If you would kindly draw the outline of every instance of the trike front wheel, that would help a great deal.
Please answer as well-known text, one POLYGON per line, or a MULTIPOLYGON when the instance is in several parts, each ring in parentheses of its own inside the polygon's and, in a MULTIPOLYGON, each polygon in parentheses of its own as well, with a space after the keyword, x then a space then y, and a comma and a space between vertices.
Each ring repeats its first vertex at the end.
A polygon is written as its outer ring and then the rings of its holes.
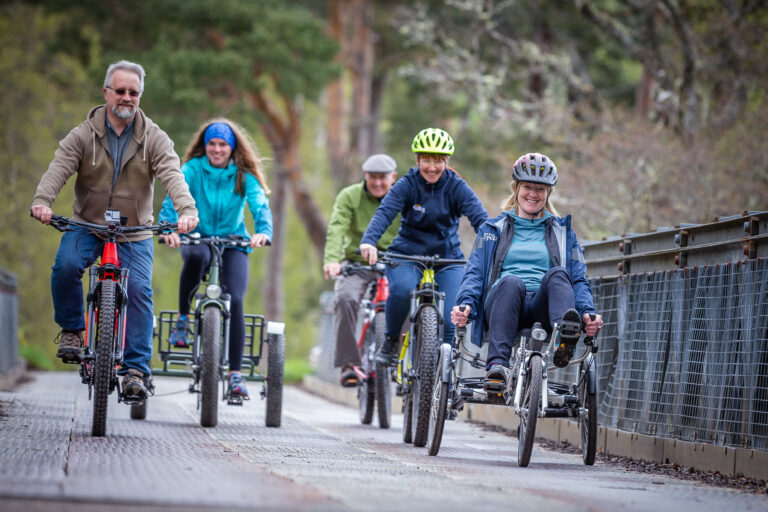
POLYGON ((590 379, 594 379, 594 361, 591 356, 582 363, 581 381, 578 388, 578 392, 580 408, 579 420, 583 460, 585 465, 593 465, 596 457, 597 443, 597 431, 598 427, 597 414, 597 392, 589 392, 589 385, 590 379))
POLYGON ((518 434, 518 464, 521 468, 529 465, 535 434, 535 430, 541 402, 542 382, 542 358, 537 354, 530 355, 529 366, 529 370, 524 376, 520 414, 520 422, 518 434))

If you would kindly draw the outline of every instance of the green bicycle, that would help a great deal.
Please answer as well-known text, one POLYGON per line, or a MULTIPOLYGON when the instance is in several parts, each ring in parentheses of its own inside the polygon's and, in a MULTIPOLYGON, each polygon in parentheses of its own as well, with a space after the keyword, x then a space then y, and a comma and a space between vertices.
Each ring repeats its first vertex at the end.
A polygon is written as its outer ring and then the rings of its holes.
POLYGON ((403 441, 419 447, 425 446, 428 438, 428 432, 433 383, 439 348, 442 341, 445 320, 443 314, 445 294, 439 290, 435 278, 436 271, 450 266, 465 265, 466 259, 447 259, 434 256, 416 256, 387 252, 379 253, 381 262, 389 266, 397 266, 399 261, 415 262, 423 274, 416 289, 411 291, 410 308, 409 313, 410 327, 404 338, 397 363, 392 372, 392 377, 396 384, 396 394, 403 398, 403 441))

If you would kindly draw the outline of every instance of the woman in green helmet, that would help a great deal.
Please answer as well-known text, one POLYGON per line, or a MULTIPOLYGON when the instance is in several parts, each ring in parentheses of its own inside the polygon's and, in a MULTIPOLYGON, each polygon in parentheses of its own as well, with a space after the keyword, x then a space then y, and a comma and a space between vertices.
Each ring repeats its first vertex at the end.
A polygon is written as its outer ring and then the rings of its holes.
MULTIPOLYGON (((377 260, 376 243, 397 215, 401 214, 400 228, 389 250, 401 254, 438 256, 442 258, 464 259, 458 235, 459 218, 466 215, 476 232, 489 215, 476 195, 469 186, 455 171, 448 167, 449 158, 454 152, 454 144, 449 134, 439 128, 427 128, 418 133, 411 144, 417 165, 393 186, 377 210, 363 236, 360 247, 362 255, 372 264, 377 260)), ((386 340, 377 356, 377 361, 383 364, 395 363, 400 331, 409 310, 410 291, 416 288, 420 275, 416 265, 403 262, 396 267, 386 269, 391 291, 386 306, 386 340)), ((445 293, 444 318, 448 319, 465 269, 453 266, 440 270, 435 277, 439 289, 445 293)), ((450 342, 453 337, 453 325, 447 321, 444 327, 444 340, 450 342)))

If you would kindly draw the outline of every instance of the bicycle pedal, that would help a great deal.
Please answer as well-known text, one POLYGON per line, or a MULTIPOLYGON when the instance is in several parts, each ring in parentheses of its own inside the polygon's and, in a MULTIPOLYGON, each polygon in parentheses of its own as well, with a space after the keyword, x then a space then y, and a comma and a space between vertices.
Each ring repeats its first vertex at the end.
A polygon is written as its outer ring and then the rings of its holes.
POLYGON ((243 400, 242 398, 238 396, 239 397, 228 397, 227 400, 227 405, 240 406, 244 405, 243 404, 243 400))

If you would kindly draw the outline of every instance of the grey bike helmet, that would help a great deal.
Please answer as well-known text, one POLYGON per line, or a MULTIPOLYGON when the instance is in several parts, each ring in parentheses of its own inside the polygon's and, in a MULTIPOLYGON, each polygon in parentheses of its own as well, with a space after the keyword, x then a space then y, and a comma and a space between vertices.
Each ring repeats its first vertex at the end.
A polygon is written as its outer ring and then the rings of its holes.
POLYGON ((557 183, 558 177, 557 168, 551 159, 544 155, 539 153, 529 153, 518 158, 513 167, 513 179, 517 181, 522 181, 543 184, 553 186, 557 183))
POLYGON ((391 156, 384 154, 374 154, 366 159, 362 166, 362 172, 383 173, 390 173, 396 171, 396 161, 391 156))

